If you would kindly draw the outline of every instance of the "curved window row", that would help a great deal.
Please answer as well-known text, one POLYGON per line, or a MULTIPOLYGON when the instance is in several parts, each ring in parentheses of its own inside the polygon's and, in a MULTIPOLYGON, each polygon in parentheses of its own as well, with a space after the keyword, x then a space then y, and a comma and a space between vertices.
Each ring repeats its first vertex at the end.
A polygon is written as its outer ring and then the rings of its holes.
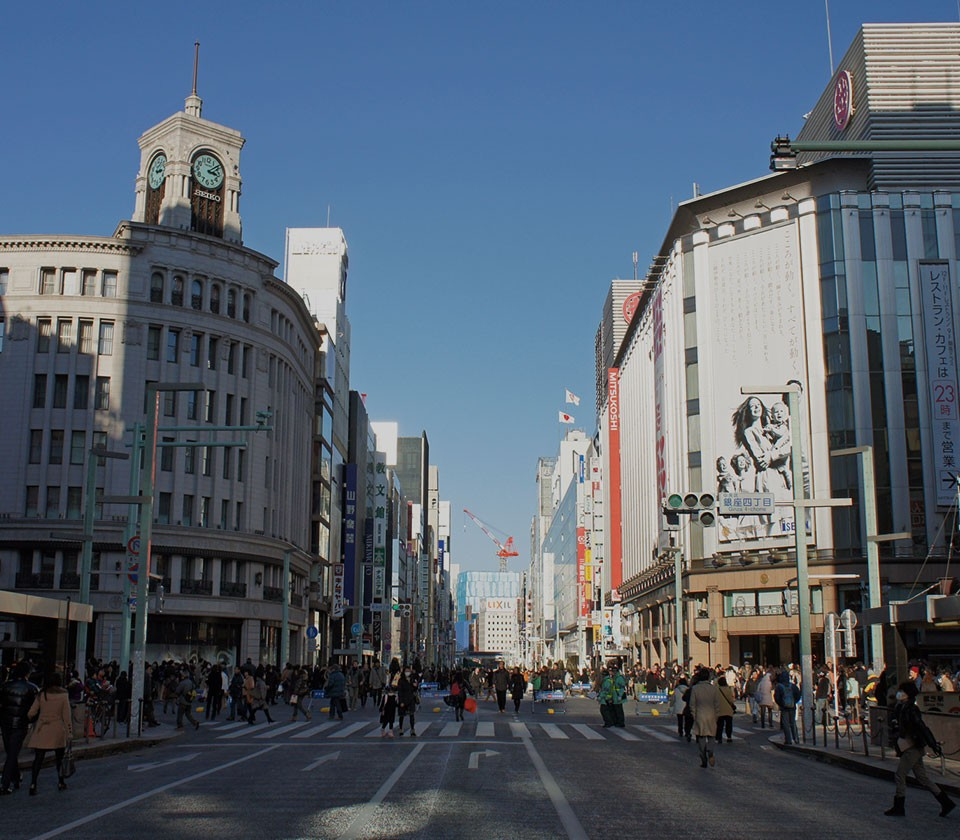
POLYGON ((250 323, 253 294, 216 280, 210 281, 200 278, 194 278, 188 282, 184 274, 174 272, 168 279, 167 272, 157 270, 152 273, 149 294, 151 303, 165 303, 175 306, 186 306, 196 311, 206 311, 216 314, 221 314, 250 323))

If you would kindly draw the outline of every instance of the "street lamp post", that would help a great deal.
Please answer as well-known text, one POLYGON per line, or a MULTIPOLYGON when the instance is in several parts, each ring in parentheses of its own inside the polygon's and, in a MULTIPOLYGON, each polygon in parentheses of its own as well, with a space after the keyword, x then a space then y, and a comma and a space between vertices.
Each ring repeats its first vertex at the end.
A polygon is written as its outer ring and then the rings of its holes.
POLYGON ((793 507, 798 596, 799 646, 801 664, 802 718, 804 741, 809 730, 815 736, 813 720, 813 688, 811 610, 805 512, 807 508, 843 506, 852 506, 852 499, 805 499, 804 494, 802 446, 805 436, 800 398, 803 386, 793 381, 783 386, 745 386, 740 389, 743 395, 764 394, 786 395, 787 399, 792 439, 791 451, 792 501, 781 503, 793 507))
MULTIPOLYGON (((859 455, 863 492, 863 503, 868 579, 868 600, 870 609, 881 608, 881 592, 878 543, 902 539, 911 539, 912 535, 906 531, 882 535, 877 535, 877 521, 873 446, 860 446, 831 451, 831 456, 838 457, 852 455, 859 455)), ((874 674, 880 674, 884 667, 883 630, 881 624, 872 624, 870 630, 870 652, 874 674)))
POLYGON ((200 383, 170 383, 159 382, 146 384, 146 405, 147 411, 143 452, 144 462, 140 477, 140 557, 136 593, 137 617, 134 642, 132 685, 131 722, 135 730, 139 732, 141 724, 140 717, 142 705, 136 701, 143 698, 146 640, 147 642, 148 582, 151 565, 151 546, 153 511, 153 495, 156 466, 156 444, 159 408, 158 396, 160 392, 181 391, 202 391, 206 388, 200 383))

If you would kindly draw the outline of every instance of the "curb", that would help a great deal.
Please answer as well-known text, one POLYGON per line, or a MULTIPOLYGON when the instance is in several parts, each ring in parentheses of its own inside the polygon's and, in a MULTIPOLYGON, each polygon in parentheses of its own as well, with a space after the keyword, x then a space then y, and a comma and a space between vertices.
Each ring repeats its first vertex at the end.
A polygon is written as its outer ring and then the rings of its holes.
MULTIPOLYGON (((141 749, 152 747, 169 742, 178 737, 179 733, 165 737, 143 738, 137 739, 133 738, 88 745, 73 744, 73 757, 75 762, 82 762, 91 759, 106 757, 111 755, 137 751, 141 749)), ((32 766, 33 760, 32 755, 28 758, 20 757, 17 764, 21 770, 28 769, 32 766)), ((55 761, 51 750, 49 756, 45 759, 43 767, 52 766, 55 761)))
MULTIPOLYGON (((820 762, 835 765, 858 773, 893 782, 896 773, 893 769, 858 760, 847 756, 813 748, 785 744, 770 738, 769 743, 782 751, 820 762)), ((939 778, 935 781, 942 789, 953 795, 960 795, 960 786, 950 782, 941 782, 939 778)), ((911 775, 907 781, 908 786, 920 789, 926 789, 911 775)), ((935 774, 939 777, 939 771, 935 774)))

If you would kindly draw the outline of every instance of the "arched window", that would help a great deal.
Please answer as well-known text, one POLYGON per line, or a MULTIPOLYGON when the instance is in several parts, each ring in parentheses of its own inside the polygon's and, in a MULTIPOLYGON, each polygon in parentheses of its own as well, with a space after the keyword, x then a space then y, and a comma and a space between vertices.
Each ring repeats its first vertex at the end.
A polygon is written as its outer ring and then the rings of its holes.
POLYGON ((164 276, 159 272, 154 272, 151 279, 150 296, 150 301, 154 303, 163 303, 164 297, 164 276))
POLYGON ((203 284, 198 280, 193 280, 191 287, 191 308, 195 310, 199 310, 202 308, 203 294, 203 284))
POLYGON ((242 321, 249 323, 250 319, 251 298, 251 294, 244 294, 243 299, 243 304, 242 321))
POLYGON ((229 289, 227 293, 227 315, 232 318, 236 318, 236 291, 233 289, 229 289))
POLYGON ((171 302, 173 305, 182 306, 183 304, 184 292, 184 281, 182 276, 174 276, 171 294, 171 302))
POLYGON ((219 314, 220 310, 220 297, 221 293, 219 284, 213 283, 210 288, 210 311, 215 314, 219 314))

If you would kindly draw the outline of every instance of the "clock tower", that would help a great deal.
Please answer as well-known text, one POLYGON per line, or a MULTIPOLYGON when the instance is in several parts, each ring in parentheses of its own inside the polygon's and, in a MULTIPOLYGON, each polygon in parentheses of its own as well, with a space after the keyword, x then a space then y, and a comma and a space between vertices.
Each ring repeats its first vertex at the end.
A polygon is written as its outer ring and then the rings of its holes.
POLYGON ((144 133, 138 141, 141 152, 140 170, 136 180, 136 202, 133 221, 191 231, 218 237, 242 245, 242 226, 239 208, 241 189, 239 158, 245 140, 237 131, 201 118, 202 99, 197 95, 195 70, 193 91, 186 99, 184 111, 176 113, 144 133))

